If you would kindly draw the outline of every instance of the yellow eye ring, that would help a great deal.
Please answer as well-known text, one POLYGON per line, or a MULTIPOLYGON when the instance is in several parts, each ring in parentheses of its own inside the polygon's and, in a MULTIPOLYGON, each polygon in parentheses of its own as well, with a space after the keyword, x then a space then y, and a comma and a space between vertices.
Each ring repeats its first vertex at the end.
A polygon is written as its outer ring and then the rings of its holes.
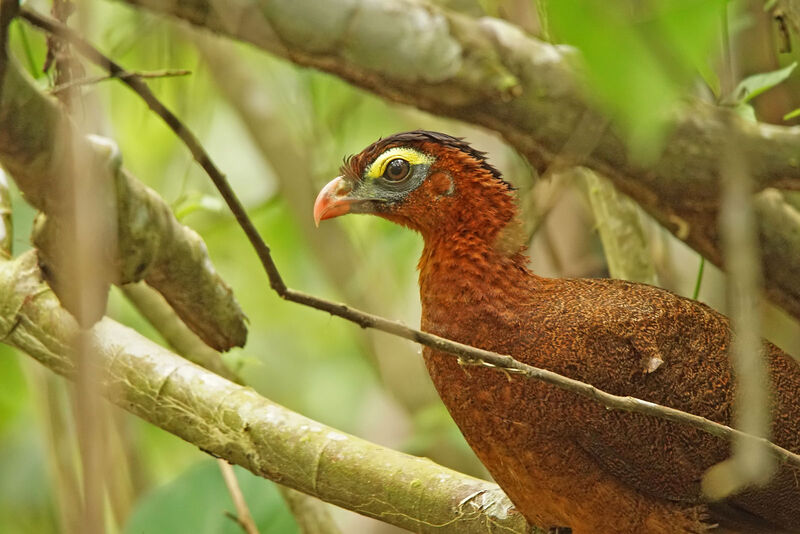
POLYGON ((434 158, 410 147, 394 147, 387 150, 373 161, 367 168, 363 176, 368 179, 375 179, 384 176, 386 167, 390 161, 399 158, 404 160, 411 165, 417 165, 432 164, 435 160, 434 158))

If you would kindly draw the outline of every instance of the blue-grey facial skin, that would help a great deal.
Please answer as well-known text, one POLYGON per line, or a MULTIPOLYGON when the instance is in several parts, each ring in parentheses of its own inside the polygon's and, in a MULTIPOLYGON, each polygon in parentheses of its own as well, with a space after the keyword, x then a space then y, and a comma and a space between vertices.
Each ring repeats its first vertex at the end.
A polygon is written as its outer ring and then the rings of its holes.
POLYGON ((361 200, 351 206, 351 213, 368 213, 378 211, 385 211, 405 199, 407 195, 421 185, 428 175, 431 164, 425 163, 423 164, 411 164, 409 174, 401 180, 389 180, 382 176, 377 178, 370 178, 364 177, 356 184, 351 196, 361 200))

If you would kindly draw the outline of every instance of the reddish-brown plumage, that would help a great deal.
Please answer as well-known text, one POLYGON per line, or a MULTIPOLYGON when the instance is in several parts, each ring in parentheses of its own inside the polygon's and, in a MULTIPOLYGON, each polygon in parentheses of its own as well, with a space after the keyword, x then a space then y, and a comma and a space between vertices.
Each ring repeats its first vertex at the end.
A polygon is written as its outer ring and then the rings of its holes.
MULTIPOLYGON (((613 394, 629 395, 694 413, 730 425, 734 390, 726 351, 731 336, 727 319, 707 306, 654 287, 614 280, 540 278, 528 270, 519 242, 515 242, 516 209, 513 191, 476 151, 450 137, 426 132, 412 132, 381 140, 347 162, 342 174, 356 192, 364 167, 390 147, 406 145, 436 158, 425 180, 400 202, 378 205, 374 213, 419 231, 426 243, 418 266, 423 330, 492 351, 590 383, 613 394), (652 363, 664 360, 653 372, 652 363)), ((538 526, 570 526, 575 534, 602 533, 701 533, 726 515, 702 502, 699 484, 705 469, 729 456, 728 444, 699 431, 651 417, 608 410, 594 402, 546 384, 505 375, 489 368, 461 367, 454 357, 424 348, 424 356, 430 375, 446 406, 473 449, 521 512, 538 526)), ((800 471, 784 465, 768 486, 732 498, 726 505, 742 511, 768 532, 773 526, 800 533, 800 471)), ((774 442, 800 453, 800 365, 767 342, 774 403, 774 442)))

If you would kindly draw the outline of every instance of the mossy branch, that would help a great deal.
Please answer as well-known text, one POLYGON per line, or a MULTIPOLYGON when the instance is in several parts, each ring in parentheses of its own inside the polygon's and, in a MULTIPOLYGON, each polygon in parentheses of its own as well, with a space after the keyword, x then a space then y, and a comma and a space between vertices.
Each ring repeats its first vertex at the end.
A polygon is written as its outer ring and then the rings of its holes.
POLYGON ((781 461, 800 466, 800 455, 767 440, 693 414, 633 397, 615 395, 599 389, 590 384, 544 369, 523 363, 509 356, 474 347, 409 327, 401 323, 287 287, 266 243, 261 237, 230 184, 191 131, 168 109, 162 104, 148 88, 124 69, 70 29, 53 20, 22 7, 21 16, 40 27, 70 41, 72 45, 89 59, 113 74, 118 74, 120 79, 140 96, 154 112, 158 114, 184 143, 209 176, 250 241, 267 275, 272 289, 283 299, 335 315, 357 324, 363 328, 373 328, 407 339, 459 358, 459 363, 464 366, 487 366, 504 372, 510 377, 514 375, 543 382, 590 399, 608 408, 646 415, 686 425, 722 439, 749 439, 760 443, 781 461))
MULTIPOLYGON (((266 0, 239 0, 221 3, 208 0, 162 2, 155 0, 126 0, 132 4, 175 17, 235 39, 246 41, 298 64, 329 72, 387 99, 496 130, 540 169, 554 161, 591 106, 579 79, 575 50, 535 40, 508 23, 486 17, 475 19, 443 9, 422 0, 378 0, 367 2, 332 0, 296 0, 292 2, 270 2, 266 0)), ((653 165, 643 165, 632 158, 620 137, 610 127, 603 132, 595 149, 578 162, 604 175, 667 228, 716 265, 724 265, 717 225, 719 162, 730 128, 736 129, 757 190, 769 188, 800 188, 800 127, 782 127, 725 118, 729 112, 698 101, 677 115, 662 155, 653 165)), ((796 317, 800 319, 800 284, 796 284, 800 249, 795 246, 800 224, 792 214, 783 226, 770 224, 771 214, 763 211, 757 201, 766 295, 796 317), (794 248, 782 247, 778 243, 791 243, 794 248)), ((791 208, 781 203, 781 212, 791 208)))
POLYGON ((651 258, 644 230, 642 226, 637 205, 614 189, 609 183, 587 169, 581 169, 576 172, 581 176, 595 220, 595 225, 603 245, 606 260, 611 277, 637 282, 657 285, 655 267, 651 258))
MULTIPOLYGON (((123 290, 128 298, 137 309, 165 339, 170 347, 183 357, 231 381, 241 385, 246 385, 235 371, 228 368, 219 353, 208 347, 186 326, 158 293, 143 283, 126 285, 123 290)), ((278 489, 285 501, 290 507, 303 534, 338 534, 339 531, 325 504, 303 493, 278 484, 278 489)), ((220 462, 220 467, 238 511, 238 519, 245 521, 243 516, 250 514, 238 488, 238 484, 226 467, 228 463, 220 462)))
MULTIPOLYGON (((350 510, 415 532, 464 534, 525 533, 530 528, 495 484, 469 477, 422 459, 393 451, 340 432, 276 405, 250 389, 236 384, 183 359, 106 317, 90 330, 92 348, 102 371, 102 393, 118 406, 212 454, 242 466, 256 474, 350 510)), ((35 252, 30 252, 13 261, 0 261, 0 336, 3 342, 26 352, 53 371, 72 378, 76 369, 70 349, 78 330, 74 319, 60 305, 54 294, 42 280, 35 252)))
MULTIPOLYGON (((86 151, 95 155, 91 168, 114 184, 118 234, 117 270, 115 283, 123 284, 143 280, 159 291, 187 324, 209 345, 220 351, 244 344, 247 334, 244 316, 229 287, 214 270, 202 239, 193 231, 176 220, 167 204, 153 191, 142 184, 121 166, 121 159, 114 145, 98 137, 84 140, 86 151)), ((64 147, 70 136, 58 135, 62 128, 72 128, 69 120, 52 99, 44 95, 13 61, 9 61, 2 82, 2 93, 0 101, 0 162, 15 181, 29 202, 49 216, 38 219, 35 242, 44 252, 45 264, 49 258, 47 254, 62 237, 63 226, 47 223, 59 214, 58 195, 53 194, 65 164, 66 151, 64 147)), ((50 265, 53 273, 61 272, 57 267, 50 265)))
MULTIPOLYGON (((347 319, 365 327, 376 328, 462 357, 465 365, 486 365, 499 368, 531 379, 536 379, 593 399, 610 408, 642 413, 691 426, 719 437, 729 439, 734 436, 742 436, 741 432, 694 415, 632 398, 615 396, 596 389, 590 385, 524 364, 506 356, 474 348, 409 328, 392 321, 287 288, 282 279, 270 255, 269 249, 254 229, 244 210, 224 177, 209 158, 197 141, 169 110, 161 109, 162 116, 187 144, 214 181, 231 209, 251 240, 269 276, 272 287, 285 299, 320 309, 347 319)), ((114 72, 125 74, 124 70, 84 42, 82 46, 88 57, 114 72)), ((121 76, 122 80, 136 90, 156 112, 163 107, 146 88, 128 76, 121 76)), ((761 443, 783 460, 800 466, 800 456, 762 439, 761 443)), ((156 401, 162 396, 162 391, 171 387, 182 367, 170 370, 165 382, 158 386, 156 401)), ((229 392, 220 402, 220 406, 238 400, 244 404, 252 404, 251 399, 241 399, 229 392)), ((45 21, 41 25, 52 28, 64 36, 68 31, 45 21)), ((316 492, 319 467, 317 461, 312 487, 316 492)), ((329 436, 323 450, 329 449, 331 440, 339 441, 329 436)), ((191 438, 202 439, 193 433, 194 427, 189 430, 191 438)), ((277 473, 273 476, 279 479, 284 475, 277 473)), ((199 430, 210 433, 210 427, 199 430)), ((173 407, 167 406, 165 413, 170 411, 173 407)), ((469 500, 459 502, 459 507, 469 500)), ((25 18, 32 19, 29 13, 25 18)), ((70 369, 61 369, 66 373, 70 369)), ((250 431, 246 425, 244 431, 250 431)))

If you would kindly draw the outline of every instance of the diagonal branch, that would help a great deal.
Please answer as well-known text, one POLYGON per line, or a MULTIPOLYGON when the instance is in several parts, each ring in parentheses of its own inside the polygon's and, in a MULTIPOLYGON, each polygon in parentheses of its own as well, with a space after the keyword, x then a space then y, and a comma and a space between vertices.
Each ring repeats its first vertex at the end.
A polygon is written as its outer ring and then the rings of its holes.
MULTIPOLYGON (((279 406, 246 387, 240 386, 181 358, 115 321, 105 318, 90 329, 90 340, 102 375, 102 394, 120 407, 208 452, 261 476, 342 507, 412 531, 427 534, 527 534, 530 528, 498 486, 440 466, 426 459, 410 456, 345 434, 279 406)), ((34 250, 13 261, 0 261, 0 340, 25 352, 56 373, 74 379, 75 364, 69 347, 79 328, 42 279, 34 250)))
MULTIPOLYGON (((592 105, 580 82, 575 50, 544 43, 528 36, 510 24, 487 17, 474 19, 439 7, 426 0, 375 0, 367 2, 332 0, 296 0, 288 3, 263 0, 204 0, 165 2, 157 0, 126 0, 134 4, 255 45, 298 64, 323 70, 390 100, 493 129, 541 169, 553 161, 592 105)), ((672 132, 659 159, 650 166, 633 159, 612 126, 604 132, 596 148, 581 163, 607 177, 673 233, 718 266, 724 265, 717 224, 719 165, 729 130, 736 130, 757 189, 800 187, 800 127, 781 127, 727 119, 728 111, 697 101, 676 114, 672 132)), ((779 225, 769 223, 772 214, 757 205, 766 295, 800 320, 800 263, 800 211, 783 202, 780 210, 792 209, 779 225)))
POLYGON ((390 320, 289 288, 285 284, 266 244, 258 233, 224 175, 218 169, 197 139, 179 119, 160 102, 146 86, 74 32, 59 23, 23 7, 20 15, 32 23, 70 41, 87 58, 116 75, 149 105, 183 141, 210 177, 252 244, 269 278, 271 287, 285 300, 308 306, 344 318, 364 328, 374 328, 419 343, 462 359, 465 365, 484 365, 526 378, 538 380, 593 400, 608 408, 642 414, 686 425, 717 437, 729 440, 735 437, 757 441, 779 459, 800 467, 800 456, 765 439, 751 435, 696 415, 636 398, 619 396, 600 390, 589 384, 523 363, 508 356, 473 347, 408 327, 398 322, 390 320))
MULTIPOLYGON (((0 87, 0 162, 17 184, 29 203, 48 215, 38 217, 36 239, 45 263, 56 246, 63 241, 66 230, 63 224, 52 224, 63 210, 63 206, 52 193, 58 186, 68 165, 64 144, 70 137, 91 153, 91 168, 98 181, 112 185, 117 214, 118 248, 115 283, 123 284, 143 280, 163 294, 181 317, 207 344, 221 350, 244 344, 247 333, 245 318, 229 287, 214 269, 204 242, 194 231, 178 222, 170 208, 157 194, 133 177, 121 164, 120 154, 115 145, 102 138, 91 136, 83 138, 73 131, 70 121, 52 99, 44 95, 13 61, 8 61, 0 87), (75 135, 59 136, 65 129, 75 135)), ((53 268, 55 276, 64 273, 53 268)))
MULTIPOLYGON (((225 364, 220 354, 207 346, 180 319, 164 299, 159 296, 157 292, 143 284, 129 284, 122 289, 135 307, 162 336, 177 354, 210 371, 240 385, 245 385, 243 380, 225 364)), ((331 516, 327 506, 310 496, 279 484, 278 489, 284 500, 289 506, 303 534, 338 534, 339 530, 331 516)), ((249 512, 238 488, 238 483, 234 478, 225 478, 238 512, 237 520, 243 520, 249 512)), ((224 476, 228 477, 232 474, 225 466, 230 466, 227 462, 221 460, 219 464, 224 476)))

